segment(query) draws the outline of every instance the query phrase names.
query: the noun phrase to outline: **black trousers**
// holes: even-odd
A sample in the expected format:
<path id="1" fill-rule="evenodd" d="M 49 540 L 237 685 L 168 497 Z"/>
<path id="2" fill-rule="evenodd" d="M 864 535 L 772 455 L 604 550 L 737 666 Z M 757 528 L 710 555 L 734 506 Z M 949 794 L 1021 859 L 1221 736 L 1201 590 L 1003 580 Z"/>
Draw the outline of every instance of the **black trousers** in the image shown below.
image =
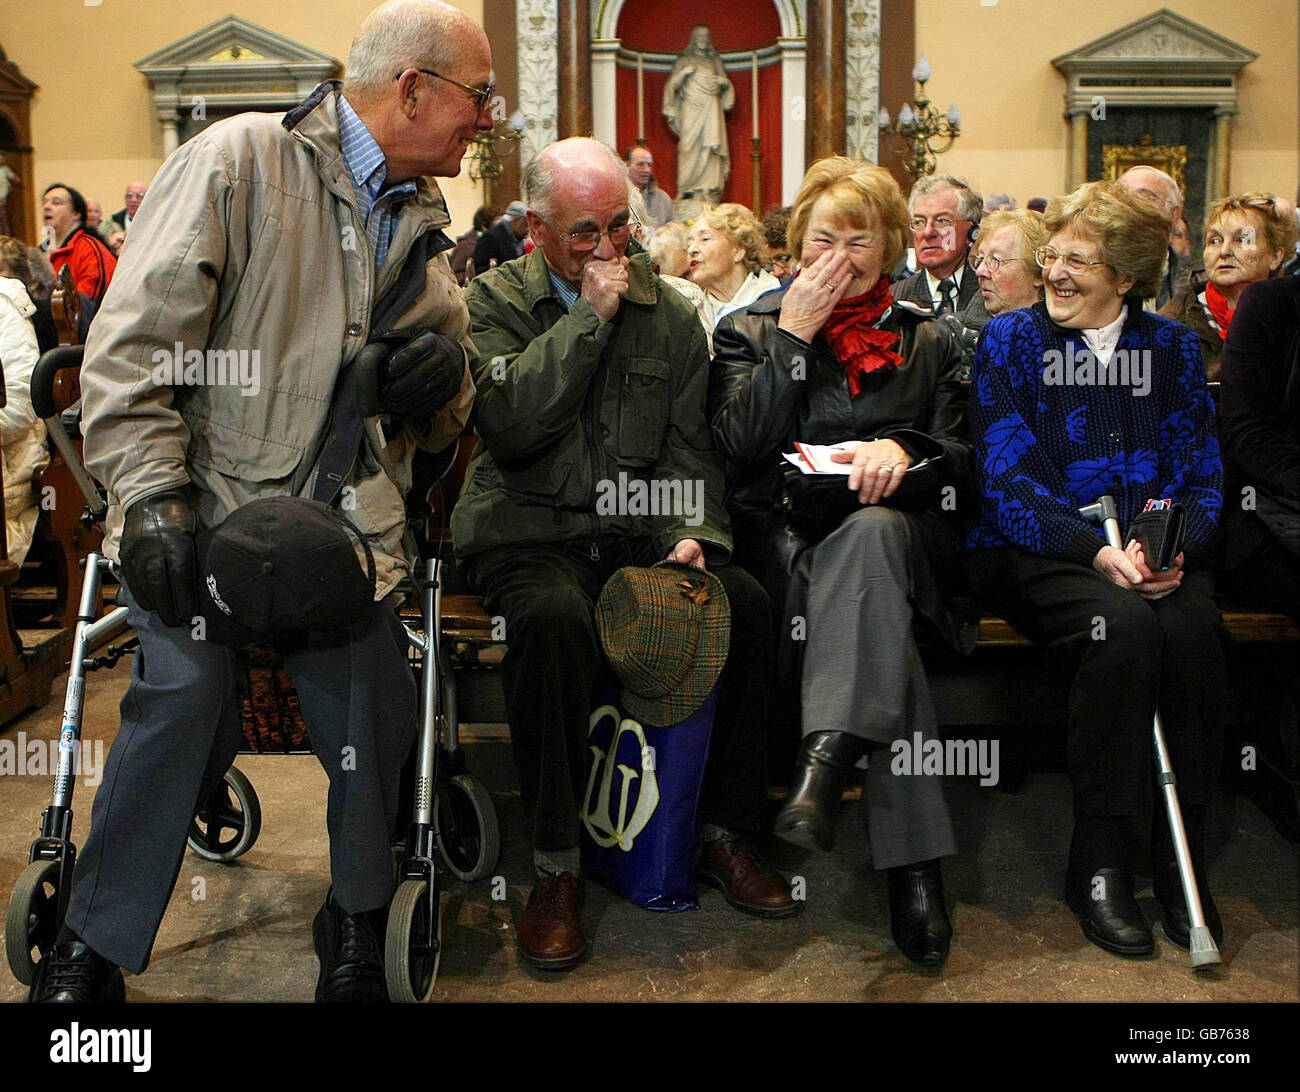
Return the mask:
<path id="1" fill-rule="evenodd" d="M 1092 569 L 1007 548 L 966 554 L 967 575 L 974 593 L 1033 640 L 1076 658 L 1079 666 L 1070 691 L 1067 744 L 1076 822 L 1127 819 L 1141 814 L 1150 803 L 1153 784 L 1153 715 L 1159 708 L 1182 803 L 1189 809 L 1203 809 L 1209 802 L 1222 753 L 1226 634 L 1212 596 L 1213 578 L 1208 571 L 1186 572 L 1180 589 L 1154 602 L 1120 587 Z"/>
<path id="2" fill-rule="evenodd" d="M 498 548 L 473 557 L 467 568 L 470 582 L 483 597 L 486 613 L 505 618 L 507 652 L 501 666 L 514 755 L 519 771 L 522 801 L 533 828 L 533 849 L 543 851 L 568 850 L 579 845 L 579 815 L 587 757 L 587 733 L 594 689 L 607 667 L 599 645 L 594 605 L 606 580 L 621 566 L 652 564 L 660 559 L 647 540 L 617 539 L 599 542 L 595 559 L 589 543 L 566 545 L 536 544 Z M 765 592 L 745 570 L 729 565 L 712 569 L 727 593 L 731 615 L 731 649 L 719 681 L 719 697 L 700 808 L 702 821 L 742 831 L 756 831 L 760 825 L 766 778 L 766 742 L 773 655 L 773 610 Z"/>

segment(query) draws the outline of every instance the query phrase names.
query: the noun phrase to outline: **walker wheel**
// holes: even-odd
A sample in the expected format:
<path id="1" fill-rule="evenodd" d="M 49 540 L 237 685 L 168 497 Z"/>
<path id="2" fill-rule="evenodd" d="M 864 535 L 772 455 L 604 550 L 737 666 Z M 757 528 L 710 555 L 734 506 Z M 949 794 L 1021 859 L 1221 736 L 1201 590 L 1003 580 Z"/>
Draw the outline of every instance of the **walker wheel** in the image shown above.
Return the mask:
<path id="1" fill-rule="evenodd" d="M 260 833 L 261 815 L 258 797 L 249 780 L 241 771 L 232 766 L 207 801 L 201 804 L 191 821 L 187 842 L 190 848 L 201 857 L 216 862 L 231 862 L 251 848 Z"/>
<path id="2" fill-rule="evenodd" d="M 488 876 L 496 866 L 500 849 L 500 826 L 491 796 L 481 782 L 467 771 L 455 775 L 439 787 L 437 802 L 437 827 L 436 844 L 440 855 L 450 872 L 462 881 L 474 881 Z"/>
<path id="3" fill-rule="evenodd" d="M 435 897 L 433 913 L 437 921 L 430 923 L 427 897 L 428 883 L 424 880 L 407 879 L 399 885 L 390 907 L 385 940 L 385 974 L 390 1001 L 401 1003 L 421 1003 L 429 1000 L 435 984 L 441 955 L 441 912 Z"/>
<path id="4" fill-rule="evenodd" d="M 58 861 L 39 860 L 29 864 L 20 877 L 9 902 L 5 928 L 6 953 L 11 971 L 21 984 L 30 985 L 34 979 L 37 960 L 54 944 L 60 924 L 58 917 L 58 882 L 60 865 Z"/>

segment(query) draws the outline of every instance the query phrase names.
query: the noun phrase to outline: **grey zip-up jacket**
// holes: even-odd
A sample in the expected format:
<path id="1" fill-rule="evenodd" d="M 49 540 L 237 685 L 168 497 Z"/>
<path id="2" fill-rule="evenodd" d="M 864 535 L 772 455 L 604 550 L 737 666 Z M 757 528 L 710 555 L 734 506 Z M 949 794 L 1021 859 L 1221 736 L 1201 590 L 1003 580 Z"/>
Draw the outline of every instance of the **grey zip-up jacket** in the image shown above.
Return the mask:
<path id="1" fill-rule="evenodd" d="M 82 375 L 86 459 L 90 472 L 110 490 L 105 553 L 116 558 L 125 508 L 157 492 L 188 486 L 202 527 L 213 525 L 253 499 L 278 495 L 311 496 L 319 454 L 330 431 L 331 407 L 339 371 L 353 362 L 369 339 L 374 302 L 397 284 L 413 246 L 425 257 L 424 277 L 413 258 L 402 308 L 388 330 L 412 335 L 429 328 L 464 344 L 468 358 L 460 392 L 420 437 L 405 429 L 383 447 L 373 421 L 341 495 L 341 505 L 362 531 L 375 536 L 376 598 L 384 597 L 405 574 L 403 488 L 415 443 L 437 451 L 462 431 L 474 400 L 467 305 L 439 245 L 449 216 L 435 182 L 421 178 L 418 195 L 401 208 L 390 249 L 376 281 L 371 247 L 340 150 L 336 84 L 330 81 L 288 116 L 249 113 L 212 125 L 176 151 L 161 168 L 134 222 L 114 279 L 89 335 Z"/>

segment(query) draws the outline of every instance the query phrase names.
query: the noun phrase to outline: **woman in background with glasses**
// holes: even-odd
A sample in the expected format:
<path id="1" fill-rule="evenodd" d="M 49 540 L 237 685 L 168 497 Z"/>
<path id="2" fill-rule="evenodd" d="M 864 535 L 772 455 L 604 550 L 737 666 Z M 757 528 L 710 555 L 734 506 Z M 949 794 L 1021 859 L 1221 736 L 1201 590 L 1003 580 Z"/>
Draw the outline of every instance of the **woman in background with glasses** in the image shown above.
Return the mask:
<path id="1" fill-rule="evenodd" d="M 1191 328 L 1198 335 L 1206 376 L 1212 381 L 1218 381 L 1223 346 L 1242 292 L 1250 284 L 1279 275 L 1286 260 L 1293 253 L 1296 235 L 1295 217 L 1279 208 L 1272 194 L 1250 193 L 1219 199 L 1207 211 L 1203 253 L 1204 269 L 1192 274 L 1190 282 L 1158 312 Z"/>
<path id="2" fill-rule="evenodd" d="M 981 223 L 980 235 L 970 251 L 968 263 L 977 276 L 984 305 L 990 316 L 1032 306 L 1044 297 L 1044 282 L 1042 272 L 1034 257 L 1035 251 L 1047 242 L 1048 237 L 1042 214 L 1027 210 L 1005 210 L 986 214 Z"/>
<path id="3" fill-rule="evenodd" d="M 1170 223 L 1160 212 L 1111 182 L 1087 183 L 1047 206 L 1049 242 L 1035 252 L 1046 283 L 1046 302 L 998 316 L 986 326 L 979 346 L 969 408 L 981 513 L 968 539 L 967 572 L 974 592 L 1034 640 L 1074 657 L 1078 664 L 1069 699 L 1067 744 L 1075 817 L 1066 884 L 1067 899 L 1091 942 L 1120 955 L 1145 955 L 1154 950 L 1154 937 L 1135 900 L 1129 866 L 1132 826 L 1152 808 L 1151 858 L 1166 936 L 1186 947 L 1190 923 L 1163 808 L 1152 794 L 1152 727 L 1157 707 L 1162 714 L 1208 926 L 1219 941 L 1223 926 L 1205 883 L 1204 828 L 1222 743 L 1223 662 L 1222 629 L 1207 558 L 1222 506 L 1223 469 L 1199 349 L 1191 330 L 1142 310 L 1141 301 L 1155 294 L 1166 251 Z M 1167 499 L 1185 506 L 1188 526 L 1183 551 L 1161 572 L 1136 543 L 1118 550 L 1078 511 L 1105 493 L 1114 496 L 1123 529 L 1153 500 Z"/>

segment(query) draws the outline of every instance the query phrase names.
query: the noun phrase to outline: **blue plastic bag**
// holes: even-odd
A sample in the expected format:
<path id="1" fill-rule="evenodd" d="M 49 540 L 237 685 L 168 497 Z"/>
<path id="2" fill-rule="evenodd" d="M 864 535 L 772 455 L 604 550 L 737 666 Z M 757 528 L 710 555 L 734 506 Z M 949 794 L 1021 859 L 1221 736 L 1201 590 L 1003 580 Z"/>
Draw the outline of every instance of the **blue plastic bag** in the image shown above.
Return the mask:
<path id="1" fill-rule="evenodd" d="M 590 717 L 588 743 L 589 764 L 581 813 L 581 852 L 584 871 L 602 878 L 636 905 L 652 910 L 674 912 L 696 908 L 697 815 L 717 697 L 716 688 L 698 710 L 683 722 L 669 727 L 642 726 L 620 706 L 616 688 L 611 685 Z"/>

